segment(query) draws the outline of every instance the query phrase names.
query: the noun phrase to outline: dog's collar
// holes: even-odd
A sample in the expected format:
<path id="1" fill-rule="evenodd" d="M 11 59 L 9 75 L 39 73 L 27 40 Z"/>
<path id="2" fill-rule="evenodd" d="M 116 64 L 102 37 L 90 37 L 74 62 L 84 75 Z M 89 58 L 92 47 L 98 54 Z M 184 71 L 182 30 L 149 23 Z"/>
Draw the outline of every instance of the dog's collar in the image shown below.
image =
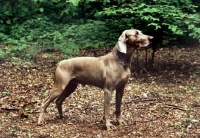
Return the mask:
<path id="1" fill-rule="evenodd" d="M 116 59 L 118 59 L 119 63 L 123 65 L 123 66 L 130 65 L 128 64 L 123 61 L 119 59 L 118 55 L 114 52 L 112 52 Z"/>

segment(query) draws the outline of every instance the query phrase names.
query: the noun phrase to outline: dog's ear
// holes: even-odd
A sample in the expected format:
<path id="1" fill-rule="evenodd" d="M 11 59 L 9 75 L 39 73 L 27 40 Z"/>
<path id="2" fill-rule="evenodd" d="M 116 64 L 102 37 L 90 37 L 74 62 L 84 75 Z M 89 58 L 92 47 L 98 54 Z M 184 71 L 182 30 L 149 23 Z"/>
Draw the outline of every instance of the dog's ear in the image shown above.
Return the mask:
<path id="1" fill-rule="evenodd" d="M 138 36 L 139 35 L 139 31 L 137 29 L 135 32 L 135 36 Z"/>
<path id="2" fill-rule="evenodd" d="M 127 35 L 126 37 L 126 32 L 125 30 L 119 38 L 117 44 L 117 49 L 121 52 L 126 54 L 127 49 L 126 44 L 126 39 Z"/>

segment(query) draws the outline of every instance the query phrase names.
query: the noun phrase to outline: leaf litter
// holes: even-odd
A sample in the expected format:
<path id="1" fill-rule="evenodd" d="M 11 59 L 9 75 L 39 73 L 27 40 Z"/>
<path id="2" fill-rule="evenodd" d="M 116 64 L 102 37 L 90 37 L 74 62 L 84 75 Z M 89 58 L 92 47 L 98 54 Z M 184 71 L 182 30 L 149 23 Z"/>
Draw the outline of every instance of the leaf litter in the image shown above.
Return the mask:
<path id="1" fill-rule="evenodd" d="M 109 131 L 105 131 L 103 119 L 103 92 L 101 89 L 87 85 L 84 87 L 80 85 L 77 89 L 71 96 L 67 98 L 63 104 L 63 109 L 65 116 L 63 119 L 59 119 L 57 110 L 54 103 L 49 105 L 47 112 L 45 119 L 47 123 L 38 127 L 37 121 L 42 100 L 47 97 L 52 87 L 53 79 L 53 74 L 56 64 L 60 59 L 53 59 L 50 57 L 39 55 L 33 61 L 27 62 L 20 59 L 14 58 L 6 62 L 1 62 L 0 67 L 0 90 L 1 94 L 0 101 L 0 137 L 4 138 L 15 137 L 21 138 L 26 137 L 44 138 L 47 137 L 63 138 L 70 137 L 90 137 L 94 138 L 115 137 L 196 137 L 200 137 L 200 75 L 200 50 L 199 46 L 191 46 L 193 47 L 180 48 L 176 47 L 164 48 L 159 49 L 156 53 L 153 71 L 137 73 L 133 71 L 132 75 L 125 89 L 125 93 L 123 98 L 122 113 L 127 122 L 127 126 L 116 126 L 116 129 Z M 114 113 L 115 109 L 114 93 L 111 103 L 111 119 L 113 124 L 117 124 Z"/>

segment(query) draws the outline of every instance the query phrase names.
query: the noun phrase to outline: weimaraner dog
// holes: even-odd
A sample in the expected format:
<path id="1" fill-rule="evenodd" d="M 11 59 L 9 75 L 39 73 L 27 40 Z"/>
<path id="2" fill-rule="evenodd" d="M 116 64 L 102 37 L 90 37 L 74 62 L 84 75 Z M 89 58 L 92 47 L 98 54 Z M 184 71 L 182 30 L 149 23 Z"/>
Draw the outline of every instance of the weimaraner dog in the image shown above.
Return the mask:
<path id="1" fill-rule="evenodd" d="M 98 57 L 99 58 L 93 57 L 80 57 L 64 60 L 58 63 L 55 73 L 54 82 L 52 90 L 50 94 L 44 101 L 41 106 L 41 109 L 38 121 L 39 125 L 44 123 L 44 118 L 47 106 L 56 99 L 56 103 L 59 114 L 61 118 L 63 117 L 62 106 L 63 101 L 72 93 L 74 92 L 78 84 L 86 84 L 95 86 L 103 89 L 104 93 L 104 115 L 105 125 L 108 131 L 114 127 L 110 122 L 109 116 L 110 112 L 110 104 L 112 93 L 116 88 L 116 110 L 115 114 L 119 125 L 126 124 L 121 115 L 121 104 L 125 86 L 130 76 L 130 71 L 129 66 L 131 62 L 132 53 L 136 49 L 140 47 L 144 47 L 148 46 L 153 38 L 152 36 L 145 35 L 141 33 L 141 31 L 133 29 L 123 31 L 119 38 L 117 43 L 111 52 L 104 56 Z"/>

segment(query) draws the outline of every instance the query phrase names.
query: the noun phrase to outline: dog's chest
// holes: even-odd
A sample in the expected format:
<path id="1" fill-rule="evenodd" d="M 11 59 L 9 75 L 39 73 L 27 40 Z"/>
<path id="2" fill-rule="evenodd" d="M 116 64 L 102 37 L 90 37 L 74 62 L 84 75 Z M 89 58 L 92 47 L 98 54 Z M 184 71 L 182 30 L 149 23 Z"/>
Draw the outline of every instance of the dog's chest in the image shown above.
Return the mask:
<path id="1" fill-rule="evenodd" d="M 130 69 L 126 69 L 121 75 L 121 78 L 125 81 L 127 81 L 130 76 L 131 72 L 130 74 Z"/>
<path id="2" fill-rule="evenodd" d="M 124 84 L 127 83 L 128 80 L 130 76 L 130 69 L 128 68 L 124 70 L 120 69 L 118 71 L 118 69 L 114 71 L 114 74 L 112 78 L 111 76 L 113 83 L 113 84 L 118 85 Z"/>

